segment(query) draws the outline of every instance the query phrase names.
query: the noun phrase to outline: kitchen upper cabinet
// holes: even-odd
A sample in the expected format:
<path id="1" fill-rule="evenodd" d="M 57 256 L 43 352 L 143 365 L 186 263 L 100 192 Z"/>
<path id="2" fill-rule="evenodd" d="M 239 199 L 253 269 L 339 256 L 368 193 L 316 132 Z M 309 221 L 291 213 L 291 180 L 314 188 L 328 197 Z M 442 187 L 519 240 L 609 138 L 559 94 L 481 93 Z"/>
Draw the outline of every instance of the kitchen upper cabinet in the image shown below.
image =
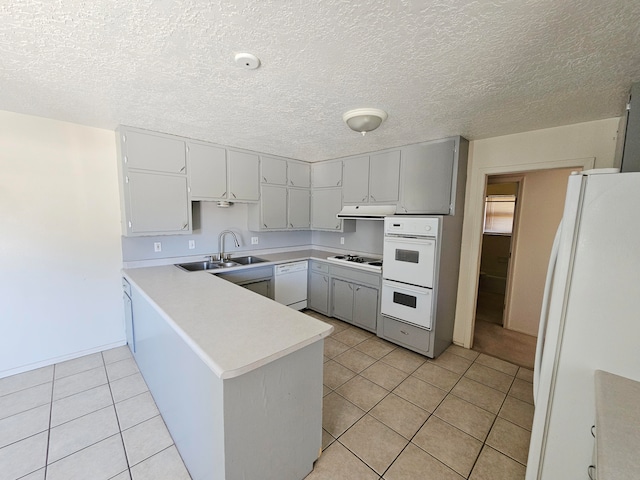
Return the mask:
<path id="1" fill-rule="evenodd" d="M 288 185 L 291 187 L 310 188 L 311 184 L 311 168 L 310 163 L 294 161 L 287 161 L 288 175 Z"/>
<path id="2" fill-rule="evenodd" d="M 187 152 L 189 168 L 189 176 L 190 192 L 192 200 L 219 200 L 226 199 L 227 187 L 227 168 L 226 151 L 224 148 L 202 143 L 191 142 L 187 142 Z"/>
<path id="3" fill-rule="evenodd" d="M 311 167 L 312 181 L 312 188 L 337 187 L 342 186 L 342 167 L 343 165 L 341 160 L 337 161 L 332 161 L 313 163 Z"/>
<path id="4" fill-rule="evenodd" d="M 343 176 L 343 200 L 345 204 L 379 203 L 384 204 L 396 204 L 399 200 L 400 150 L 392 150 L 368 155 L 344 159 Z"/>
<path id="5" fill-rule="evenodd" d="M 287 228 L 287 189 L 285 186 L 267 185 L 262 185 L 261 192 L 262 195 L 259 207 L 261 211 L 261 221 L 260 230 L 282 230 Z"/>
<path id="6" fill-rule="evenodd" d="M 407 146 L 402 148 L 400 187 L 400 200 L 398 206 L 398 213 L 454 214 L 457 189 L 464 189 L 464 181 L 466 177 L 466 146 L 468 142 L 460 137 Z M 465 148 L 462 157 L 458 147 L 463 139 Z"/>
<path id="7" fill-rule="evenodd" d="M 120 128 L 118 132 L 122 158 L 127 167 L 131 169 L 180 174 L 186 174 L 186 163 L 185 142 L 181 138 L 150 132 L 142 132 L 130 129 Z"/>
<path id="8" fill-rule="evenodd" d="M 189 199 L 185 141 L 178 137 L 150 132 L 141 131 L 127 127 L 118 127 L 116 135 L 119 160 L 120 188 L 123 235 L 130 236 L 184 234 L 192 232 L 191 213 L 191 203 Z"/>
<path id="9" fill-rule="evenodd" d="M 369 156 L 363 156 L 350 158 L 344 160 L 343 175 L 343 200 L 345 204 L 353 203 L 356 204 L 368 202 L 369 194 Z"/>
<path id="10" fill-rule="evenodd" d="M 191 233 L 191 203 L 188 197 L 186 176 L 177 176 L 134 171 L 130 170 L 125 177 L 127 212 L 127 234 L 132 235 L 155 235 L 187 233 Z"/>
<path id="11" fill-rule="evenodd" d="M 400 163 L 401 154 L 400 150 L 394 150 L 370 155 L 369 184 L 369 203 L 389 203 L 394 204 L 398 201 L 399 195 L 399 185 Z"/>
<path id="12" fill-rule="evenodd" d="M 260 164 L 259 157 L 256 153 L 227 149 L 229 178 L 227 196 L 230 201 L 258 202 L 260 194 L 260 184 L 259 180 L 260 174 Z"/>
<path id="13" fill-rule="evenodd" d="M 285 159 L 261 155 L 261 182 L 264 183 L 278 185 L 287 185 L 287 160 Z"/>
<path id="14" fill-rule="evenodd" d="M 310 228 L 310 205 L 311 193 L 308 188 L 288 188 L 288 209 L 287 213 L 288 221 L 288 227 L 291 229 L 306 229 Z"/>
<path id="15" fill-rule="evenodd" d="M 325 230 L 340 231 L 342 227 L 342 221 L 336 217 L 337 213 L 342 209 L 342 188 L 335 188 L 315 189 L 312 191 L 311 204 L 311 228 L 314 230 Z"/>

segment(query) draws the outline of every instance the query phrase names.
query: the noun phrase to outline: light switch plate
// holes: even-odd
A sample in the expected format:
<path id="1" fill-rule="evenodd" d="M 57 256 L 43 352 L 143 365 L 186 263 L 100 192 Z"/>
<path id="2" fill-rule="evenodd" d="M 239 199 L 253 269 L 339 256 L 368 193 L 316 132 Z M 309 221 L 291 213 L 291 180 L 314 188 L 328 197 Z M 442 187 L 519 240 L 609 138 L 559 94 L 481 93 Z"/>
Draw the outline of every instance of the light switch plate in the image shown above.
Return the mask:
<path id="1" fill-rule="evenodd" d="M 188 243 L 188 248 L 191 249 L 195 249 L 195 240 L 189 240 Z"/>
<path id="2" fill-rule="evenodd" d="M 259 243 L 259 237 L 251 237 L 251 244 L 255 245 Z"/>
<path id="3" fill-rule="evenodd" d="M 154 242 L 154 252 L 161 252 L 162 250 L 161 242 Z"/>

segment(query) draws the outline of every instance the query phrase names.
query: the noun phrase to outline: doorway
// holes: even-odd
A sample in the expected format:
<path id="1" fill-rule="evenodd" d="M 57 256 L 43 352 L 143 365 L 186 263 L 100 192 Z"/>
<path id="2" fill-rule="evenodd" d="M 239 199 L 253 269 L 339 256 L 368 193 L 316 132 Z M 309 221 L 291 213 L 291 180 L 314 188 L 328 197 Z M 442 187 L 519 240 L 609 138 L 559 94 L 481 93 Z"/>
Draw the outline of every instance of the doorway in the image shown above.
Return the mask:
<path id="1" fill-rule="evenodd" d="M 502 217 L 507 224 L 510 210 L 513 227 L 510 234 L 507 227 L 484 227 L 481 242 L 480 270 L 478 276 L 476 311 L 473 349 L 532 369 L 535 357 L 535 348 L 547 266 L 554 236 L 563 211 L 568 176 L 575 168 L 563 168 L 499 175 L 486 176 L 485 201 L 488 217 L 492 210 L 505 211 Z M 491 195 L 511 194 L 515 192 L 516 200 L 512 210 L 500 207 L 496 209 L 491 203 Z M 494 318 L 482 315 L 487 296 L 502 311 L 494 309 Z M 516 183 L 517 189 L 508 192 L 504 191 L 507 183 Z"/>
<path id="2" fill-rule="evenodd" d="M 476 313 L 476 321 L 484 321 L 504 327 L 507 296 L 507 288 L 509 277 L 509 267 L 514 235 L 516 230 L 518 194 L 523 178 L 507 176 L 490 176 L 487 180 L 479 277 L 478 282 Z"/>

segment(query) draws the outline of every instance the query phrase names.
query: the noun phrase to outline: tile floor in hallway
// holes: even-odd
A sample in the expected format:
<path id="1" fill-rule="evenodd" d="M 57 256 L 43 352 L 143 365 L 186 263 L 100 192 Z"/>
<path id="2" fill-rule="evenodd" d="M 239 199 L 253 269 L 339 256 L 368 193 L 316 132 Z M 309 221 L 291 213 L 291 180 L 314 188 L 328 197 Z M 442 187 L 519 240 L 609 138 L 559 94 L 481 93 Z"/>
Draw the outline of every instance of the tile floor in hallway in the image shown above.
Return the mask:
<path id="1" fill-rule="evenodd" d="M 449 479 L 523 479 L 533 412 L 531 371 L 488 356 L 453 346 L 434 361 L 384 341 L 365 331 L 309 311 L 311 315 L 333 324 L 336 329 L 325 342 L 325 360 L 323 412 L 323 454 L 306 480 L 332 479 L 412 480 Z M 119 347 L 0 380 L 0 480 L 70 480 L 74 479 L 109 480 L 178 480 L 190 478 L 152 398 L 127 347 Z"/>
<path id="2" fill-rule="evenodd" d="M 474 351 L 452 346 L 436 359 L 432 360 L 382 340 L 371 334 L 342 322 L 310 312 L 314 316 L 334 325 L 335 330 L 325 342 L 323 421 L 323 454 L 306 480 L 342 479 L 429 480 L 467 479 L 478 480 L 515 480 L 524 479 L 533 413 L 532 371 Z"/>

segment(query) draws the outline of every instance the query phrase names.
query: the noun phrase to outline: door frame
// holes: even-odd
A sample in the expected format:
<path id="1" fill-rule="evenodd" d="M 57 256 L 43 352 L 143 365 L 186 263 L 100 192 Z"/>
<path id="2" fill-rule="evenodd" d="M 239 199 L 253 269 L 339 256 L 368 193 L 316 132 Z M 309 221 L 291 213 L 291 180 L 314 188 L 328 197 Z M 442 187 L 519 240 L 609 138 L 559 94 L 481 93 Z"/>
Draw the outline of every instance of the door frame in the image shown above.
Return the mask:
<path id="1" fill-rule="evenodd" d="M 581 168 L 583 171 L 593 169 L 595 164 L 595 156 L 586 158 L 572 159 L 516 165 L 508 165 L 480 168 L 475 182 L 469 184 L 467 190 L 468 196 L 466 203 L 471 198 L 476 199 L 475 206 L 475 211 L 469 211 L 470 215 L 466 215 L 465 219 L 469 224 L 471 234 L 470 243 L 466 247 L 475 254 L 469 255 L 467 265 L 460 264 L 460 272 L 464 272 L 459 283 L 456 319 L 463 318 L 463 324 L 456 327 L 462 330 L 462 346 L 466 348 L 472 348 L 475 325 L 475 307 L 477 302 L 478 280 L 479 276 L 483 223 L 484 196 L 488 176 L 511 174 L 516 175 L 532 171 L 549 170 L 561 168 Z M 464 279 L 469 279 L 468 285 L 463 285 Z"/>

